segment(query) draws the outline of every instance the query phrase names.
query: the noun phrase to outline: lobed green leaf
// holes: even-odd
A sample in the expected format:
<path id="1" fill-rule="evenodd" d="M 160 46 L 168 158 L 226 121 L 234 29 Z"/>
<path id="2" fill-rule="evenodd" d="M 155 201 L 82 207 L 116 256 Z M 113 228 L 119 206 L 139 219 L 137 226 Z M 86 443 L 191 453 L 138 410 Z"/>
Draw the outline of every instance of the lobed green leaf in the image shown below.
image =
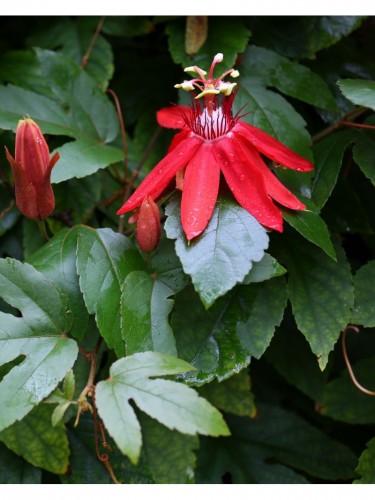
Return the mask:
<path id="1" fill-rule="evenodd" d="M 349 265 L 343 252 L 339 247 L 336 251 L 338 258 L 336 263 L 319 250 L 296 238 L 290 236 L 285 242 L 283 254 L 289 274 L 288 287 L 288 292 L 297 326 L 307 339 L 313 352 L 318 357 L 319 365 L 323 370 L 328 362 L 328 355 L 333 348 L 341 332 L 349 322 L 354 299 L 351 273 Z"/>
<path id="2" fill-rule="evenodd" d="M 51 418 L 53 409 L 48 405 L 40 404 L 24 418 L 20 421 L 13 424 L 4 431 L 0 433 L 0 440 L 4 442 L 9 448 L 33 465 L 56 474 L 62 474 L 66 472 L 69 462 L 69 449 L 68 440 L 66 435 L 65 426 L 61 423 L 53 427 L 51 423 Z"/>
<path id="3" fill-rule="evenodd" d="M 228 417 L 232 434 L 231 438 L 217 440 L 214 445 L 209 446 L 204 442 L 202 452 L 198 457 L 197 479 L 207 483 L 219 483 L 224 473 L 230 472 L 234 483 L 308 483 L 307 479 L 300 472 L 327 480 L 349 479 L 353 477 L 353 467 L 356 462 L 356 458 L 349 448 L 327 436 L 320 430 L 296 414 L 271 405 L 259 404 L 257 418 L 252 420 L 244 417 Z"/>
<path id="4" fill-rule="evenodd" d="M 97 230 L 83 226 L 77 228 L 77 268 L 80 286 L 88 313 L 94 314 L 100 332 L 109 347 L 114 349 L 119 358 L 125 354 L 125 344 L 121 332 L 121 316 L 120 307 L 122 286 L 127 275 L 133 271 L 143 269 L 144 265 L 139 253 L 128 238 L 107 228 Z"/>
<path id="5" fill-rule="evenodd" d="M 14 361 L 16 363 L 0 382 L 0 397 L 3 407 L 0 417 L 0 430 L 23 418 L 55 388 L 72 366 L 78 354 L 78 347 L 72 339 L 67 338 L 66 334 L 72 326 L 72 315 L 68 308 L 68 302 L 65 295 L 48 279 L 29 264 L 22 264 L 15 260 L 8 258 L 0 260 L 0 297 L 10 305 L 21 313 L 21 317 L 0 312 L 0 366 Z"/>
<path id="6" fill-rule="evenodd" d="M 268 238 L 266 230 L 244 209 L 229 199 L 222 198 L 217 202 L 212 216 L 204 232 L 192 242 L 187 242 L 181 224 L 179 205 L 179 200 L 177 196 L 170 203 L 166 209 L 167 220 L 165 224 L 165 230 L 169 239 L 176 239 L 176 252 L 180 259 L 185 273 L 191 276 L 195 288 L 207 308 L 213 305 L 216 299 L 232 289 L 235 284 L 242 281 L 251 269 L 253 262 L 258 262 L 263 258 L 264 252 L 268 245 Z M 236 238 L 231 237 L 236 233 Z"/>
<path id="7" fill-rule="evenodd" d="M 110 370 L 110 378 L 96 385 L 96 400 L 99 413 L 109 433 L 113 438 L 121 451 L 130 458 L 133 463 L 137 463 L 140 455 L 142 441 L 140 424 L 132 407 L 129 403 L 130 398 L 143 411 L 167 427 L 186 434 L 194 435 L 198 433 L 215 436 L 228 434 L 228 429 L 220 413 L 205 400 L 199 397 L 194 390 L 181 383 L 168 380 L 149 378 L 177 374 L 191 370 L 192 366 L 184 361 L 168 355 L 154 352 L 146 352 L 132 355 L 121 359 L 114 363 Z"/>
<path id="8" fill-rule="evenodd" d="M 370 261 L 359 269 L 354 277 L 355 300 L 351 322 L 355 324 L 359 324 L 368 327 L 375 327 L 375 309 L 374 305 L 375 303 L 373 295 L 373 285 L 375 281 L 375 261 Z"/>
<path id="9" fill-rule="evenodd" d="M 174 331 L 179 356 L 193 364 L 198 371 L 184 374 L 184 379 L 190 382 L 201 384 L 206 383 L 216 378 L 220 382 L 238 372 L 248 365 L 252 356 L 260 358 L 267 348 L 275 332 L 275 328 L 281 322 L 286 304 L 286 291 L 284 279 L 275 279 L 261 283 L 238 287 L 226 296 L 218 300 L 216 304 L 207 311 L 196 297 L 192 296 L 188 288 L 176 298 L 176 303 L 171 322 Z M 189 302 L 189 309 L 185 307 Z"/>
<path id="10" fill-rule="evenodd" d="M 362 477 L 354 481 L 355 484 L 375 484 L 375 470 L 374 466 L 375 454 L 375 437 L 366 444 L 366 450 L 362 454 L 359 459 L 358 465 L 356 469 L 356 473 Z"/>
<path id="11" fill-rule="evenodd" d="M 246 50 L 243 59 L 239 68 L 242 77 L 247 77 L 252 78 L 266 87 L 274 87 L 281 91 L 282 93 L 301 100 L 314 106 L 331 110 L 337 110 L 336 102 L 333 95 L 325 81 L 318 75 L 305 66 L 280 55 L 275 52 L 265 48 L 252 45 Z"/>

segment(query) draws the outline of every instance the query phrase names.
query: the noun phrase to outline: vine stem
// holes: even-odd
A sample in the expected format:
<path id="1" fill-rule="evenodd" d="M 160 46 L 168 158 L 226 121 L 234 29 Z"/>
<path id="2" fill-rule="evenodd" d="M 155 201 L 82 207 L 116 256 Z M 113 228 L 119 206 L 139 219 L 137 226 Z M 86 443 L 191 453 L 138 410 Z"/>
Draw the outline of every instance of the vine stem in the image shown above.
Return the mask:
<path id="1" fill-rule="evenodd" d="M 332 133 L 343 126 L 355 126 L 358 124 L 353 124 L 351 120 L 355 120 L 356 119 L 363 114 L 368 111 L 368 108 L 360 107 L 348 113 L 339 120 L 333 124 L 319 132 L 312 137 L 312 142 L 315 143 Z"/>
<path id="2" fill-rule="evenodd" d="M 76 418 L 74 425 L 75 427 L 78 425 L 80 416 L 83 409 L 87 410 L 87 405 L 83 404 L 88 394 L 92 395 L 94 391 L 95 383 L 94 385 L 97 365 L 97 354 L 100 347 L 102 340 L 100 336 L 97 342 L 93 351 L 84 354 L 90 361 L 90 369 L 88 379 L 86 384 L 84 388 L 77 399 L 78 405 L 78 410 Z"/>
<path id="3" fill-rule="evenodd" d="M 36 221 L 40 232 L 42 236 L 45 241 L 49 241 L 49 238 L 46 226 L 45 219 L 41 219 Z"/>
<path id="4" fill-rule="evenodd" d="M 121 132 L 123 146 L 124 158 L 124 173 L 123 175 L 125 183 L 128 175 L 128 158 L 127 143 L 125 126 L 121 106 L 118 98 L 115 92 L 111 89 L 107 89 L 107 93 L 108 93 L 113 97 L 120 124 L 120 128 Z"/>
<path id="5" fill-rule="evenodd" d="M 81 66 L 80 64 L 81 69 L 84 69 L 87 64 L 98 37 L 103 27 L 105 19 L 105 15 L 101 17 L 97 26 L 94 34 L 86 51 L 83 57 L 82 56 Z"/>
<path id="6" fill-rule="evenodd" d="M 352 325 L 348 325 L 344 330 L 342 336 L 342 346 L 343 354 L 345 362 L 347 368 L 351 379 L 353 383 L 360 391 L 369 396 L 375 396 L 375 391 L 371 391 L 367 389 L 360 384 L 355 376 L 347 353 L 346 342 L 346 335 L 348 330 L 352 330 L 359 334 L 359 329 Z"/>

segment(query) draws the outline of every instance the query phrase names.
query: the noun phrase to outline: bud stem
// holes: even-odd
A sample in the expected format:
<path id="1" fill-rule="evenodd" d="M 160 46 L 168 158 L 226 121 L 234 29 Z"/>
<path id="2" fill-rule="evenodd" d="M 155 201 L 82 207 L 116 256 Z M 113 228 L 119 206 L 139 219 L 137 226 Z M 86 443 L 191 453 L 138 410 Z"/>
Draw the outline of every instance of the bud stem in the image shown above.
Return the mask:
<path id="1" fill-rule="evenodd" d="M 42 220 L 36 220 L 37 224 L 38 224 L 39 230 L 44 240 L 47 241 L 50 239 L 48 235 L 45 219 L 40 219 Z"/>

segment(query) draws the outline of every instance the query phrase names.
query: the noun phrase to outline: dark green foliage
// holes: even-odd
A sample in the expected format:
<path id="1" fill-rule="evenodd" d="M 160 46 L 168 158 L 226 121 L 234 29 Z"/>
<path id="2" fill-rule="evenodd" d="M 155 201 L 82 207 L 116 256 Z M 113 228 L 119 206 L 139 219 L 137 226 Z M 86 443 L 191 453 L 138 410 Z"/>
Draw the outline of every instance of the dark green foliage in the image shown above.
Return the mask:
<path id="1" fill-rule="evenodd" d="M 14 200 L 13 175 L 3 152 L 0 165 L 0 483 L 176 483 L 375 483 L 375 399 L 359 390 L 353 383 L 344 359 L 340 336 L 348 324 L 359 327 L 346 330 L 347 355 L 359 384 L 375 392 L 375 195 L 375 78 L 373 17 L 350 16 L 238 17 L 207 16 L 207 38 L 195 55 L 186 54 L 186 17 L 122 16 L 102 17 L 1 17 L 0 26 L 0 150 L 14 153 L 17 121 L 28 115 L 40 125 L 51 152 L 58 151 L 61 157 L 51 173 L 57 208 L 46 221 L 47 242 L 35 221 L 23 218 Z M 282 233 L 266 229 L 230 195 L 222 177 L 214 212 L 203 234 L 187 242 L 181 221 L 180 199 L 173 180 L 160 197 L 161 240 L 151 253 L 143 253 L 137 244 L 134 221 L 115 215 L 124 200 L 166 154 L 175 132 L 158 126 L 155 113 L 161 108 L 190 100 L 173 86 L 187 78 L 184 67 L 197 65 L 208 70 L 216 53 L 225 54 L 214 75 L 233 67 L 240 71 L 234 109 L 242 121 L 258 127 L 313 163 L 316 169 L 305 174 L 265 160 L 278 179 L 306 205 L 306 212 L 281 207 L 285 225 Z M 125 120 L 117 115 L 115 91 Z"/>

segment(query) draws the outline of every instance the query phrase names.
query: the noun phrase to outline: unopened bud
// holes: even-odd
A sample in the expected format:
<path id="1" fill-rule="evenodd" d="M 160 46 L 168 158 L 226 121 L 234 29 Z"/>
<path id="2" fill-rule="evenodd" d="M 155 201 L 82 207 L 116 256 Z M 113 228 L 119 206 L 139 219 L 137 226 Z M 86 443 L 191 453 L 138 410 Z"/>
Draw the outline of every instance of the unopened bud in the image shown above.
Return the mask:
<path id="1" fill-rule="evenodd" d="M 25 216 L 34 219 L 45 219 L 53 212 L 55 205 L 54 195 L 50 180 L 51 172 L 53 167 L 59 158 L 59 154 L 55 153 L 50 159 L 49 149 L 44 137 L 38 125 L 31 118 L 27 118 L 19 121 L 16 133 L 15 158 L 14 159 L 6 148 L 6 155 L 12 169 L 14 179 L 16 202 L 19 209 Z"/>
<path id="2" fill-rule="evenodd" d="M 158 206 L 150 196 L 147 196 L 142 203 L 140 207 L 137 222 L 136 237 L 141 250 L 145 252 L 151 252 L 157 245 L 161 236 L 160 212 Z"/>

